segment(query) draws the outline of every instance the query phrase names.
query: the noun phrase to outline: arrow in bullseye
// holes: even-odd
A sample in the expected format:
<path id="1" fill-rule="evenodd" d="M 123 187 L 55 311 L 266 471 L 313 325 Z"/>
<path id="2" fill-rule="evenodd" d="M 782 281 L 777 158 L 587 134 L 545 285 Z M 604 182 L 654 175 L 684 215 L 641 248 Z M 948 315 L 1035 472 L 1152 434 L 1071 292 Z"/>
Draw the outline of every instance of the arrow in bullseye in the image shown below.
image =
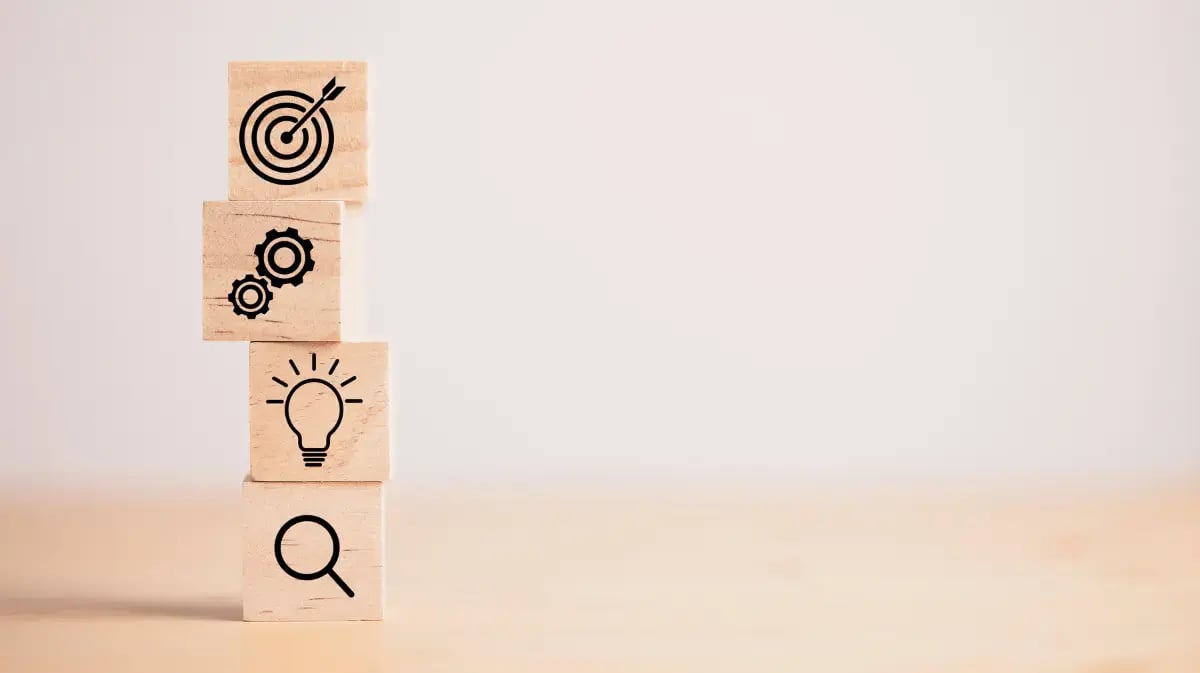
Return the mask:
<path id="1" fill-rule="evenodd" d="M 314 103 L 295 124 L 292 128 L 282 134 L 281 139 L 284 144 L 289 144 L 292 142 L 295 132 L 303 126 L 309 119 L 325 102 L 335 100 L 344 90 L 346 86 L 337 86 L 335 76 L 323 87 L 321 98 Z"/>

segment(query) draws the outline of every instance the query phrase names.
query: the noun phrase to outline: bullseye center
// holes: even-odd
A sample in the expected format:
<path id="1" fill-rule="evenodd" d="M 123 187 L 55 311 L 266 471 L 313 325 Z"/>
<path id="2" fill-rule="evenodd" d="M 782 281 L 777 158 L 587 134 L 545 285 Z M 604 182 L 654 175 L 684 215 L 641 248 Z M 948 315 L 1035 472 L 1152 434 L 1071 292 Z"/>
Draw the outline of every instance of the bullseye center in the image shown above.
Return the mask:
<path id="1" fill-rule="evenodd" d="M 286 131 L 281 135 L 281 139 L 284 144 L 290 144 L 293 140 L 294 134 L 290 131 Z"/>

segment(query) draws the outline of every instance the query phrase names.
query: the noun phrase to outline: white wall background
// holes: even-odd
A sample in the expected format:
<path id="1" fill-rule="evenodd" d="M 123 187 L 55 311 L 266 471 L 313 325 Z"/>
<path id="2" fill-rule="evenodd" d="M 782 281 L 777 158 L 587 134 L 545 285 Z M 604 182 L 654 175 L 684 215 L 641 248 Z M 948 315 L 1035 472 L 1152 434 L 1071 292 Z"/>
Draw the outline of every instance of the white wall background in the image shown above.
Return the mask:
<path id="1" fill-rule="evenodd" d="M 207 0 L 203 2 L 5 2 L 0 10 L 3 96 L 0 151 L 3 421 L 0 480 L 28 485 L 138 477 L 166 483 L 237 483 L 246 467 L 245 345 L 200 341 L 200 203 L 225 197 L 225 62 L 244 59 L 369 59 L 374 70 L 374 198 L 369 211 L 370 326 L 392 342 L 396 477 L 412 481 L 767 476 L 874 478 L 1158 476 L 1200 469 L 1200 5 L 1194 2 L 938 2 L 700 2 L 693 0 L 334 2 Z"/>

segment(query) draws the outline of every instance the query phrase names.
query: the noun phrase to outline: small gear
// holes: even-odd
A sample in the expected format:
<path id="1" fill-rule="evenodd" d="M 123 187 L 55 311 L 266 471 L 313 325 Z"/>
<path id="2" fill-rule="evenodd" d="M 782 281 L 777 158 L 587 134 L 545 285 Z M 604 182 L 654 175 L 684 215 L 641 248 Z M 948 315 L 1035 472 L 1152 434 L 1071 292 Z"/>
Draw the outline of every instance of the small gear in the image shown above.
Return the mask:
<path id="1" fill-rule="evenodd" d="M 259 315 L 267 313 L 269 309 L 269 304 L 273 296 L 264 280 L 248 274 L 244 278 L 234 281 L 230 293 L 226 296 L 232 305 L 235 314 L 244 316 L 249 319 L 254 319 Z"/>
<path id="2" fill-rule="evenodd" d="M 290 227 L 282 231 L 268 231 L 262 243 L 255 247 L 254 252 L 258 261 L 256 272 L 262 277 L 267 279 L 275 288 L 287 285 L 297 286 L 301 284 L 306 273 L 313 270 L 315 264 L 312 258 L 312 243 L 300 235 L 296 229 Z M 289 255 L 281 263 L 277 256 L 282 252 Z"/>

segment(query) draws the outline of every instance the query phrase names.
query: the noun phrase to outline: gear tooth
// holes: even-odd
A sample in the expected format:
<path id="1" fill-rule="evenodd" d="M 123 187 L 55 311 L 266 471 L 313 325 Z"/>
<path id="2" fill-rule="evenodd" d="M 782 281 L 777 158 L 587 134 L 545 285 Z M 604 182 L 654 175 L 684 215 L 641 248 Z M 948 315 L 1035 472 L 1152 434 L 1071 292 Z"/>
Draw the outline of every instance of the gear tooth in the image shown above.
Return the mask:
<path id="1" fill-rule="evenodd" d="M 265 264 L 260 263 L 256 269 L 257 272 L 263 277 L 267 279 L 272 286 L 279 287 L 283 284 L 279 280 L 269 273 L 265 265 Z"/>
<path id="2" fill-rule="evenodd" d="M 288 235 L 296 237 L 299 237 L 299 231 L 293 227 L 288 227 L 281 233 L 284 235 Z"/>

